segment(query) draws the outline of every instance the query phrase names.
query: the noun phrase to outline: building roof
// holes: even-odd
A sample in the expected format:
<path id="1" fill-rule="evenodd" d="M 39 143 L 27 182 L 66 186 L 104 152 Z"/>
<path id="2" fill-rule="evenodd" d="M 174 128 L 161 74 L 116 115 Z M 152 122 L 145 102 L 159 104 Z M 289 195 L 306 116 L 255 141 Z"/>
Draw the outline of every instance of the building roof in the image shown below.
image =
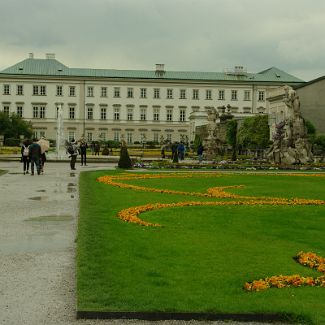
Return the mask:
<path id="1" fill-rule="evenodd" d="M 267 82 L 292 83 L 304 83 L 304 81 L 277 68 L 273 67 L 258 73 L 218 72 L 204 72 L 182 71 L 165 71 L 161 74 L 153 70 L 126 70 L 104 69 L 70 68 L 53 58 L 40 59 L 32 58 L 28 58 L 0 72 L 0 75 L 18 75 L 53 76 L 91 78 L 95 77 L 100 78 L 117 78 L 140 79 L 176 80 L 211 81 L 250 82 L 248 83 L 259 82 Z"/>

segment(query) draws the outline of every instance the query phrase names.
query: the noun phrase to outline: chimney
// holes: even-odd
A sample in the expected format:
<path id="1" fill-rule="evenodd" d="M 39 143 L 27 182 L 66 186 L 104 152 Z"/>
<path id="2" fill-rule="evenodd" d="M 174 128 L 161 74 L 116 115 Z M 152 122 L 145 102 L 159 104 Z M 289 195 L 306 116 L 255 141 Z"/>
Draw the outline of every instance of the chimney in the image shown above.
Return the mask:
<path id="1" fill-rule="evenodd" d="M 163 76 L 165 73 L 164 64 L 156 64 L 156 68 L 155 72 L 156 76 Z"/>
<path id="2" fill-rule="evenodd" d="M 55 59 L 55 53 L 46 53 L 46 59 Z"/>
<path id="3" fill-rule="evenodd" d="M 32 59 L 34 58 L 34 53 L 29 53 L 29 58 Z"/>

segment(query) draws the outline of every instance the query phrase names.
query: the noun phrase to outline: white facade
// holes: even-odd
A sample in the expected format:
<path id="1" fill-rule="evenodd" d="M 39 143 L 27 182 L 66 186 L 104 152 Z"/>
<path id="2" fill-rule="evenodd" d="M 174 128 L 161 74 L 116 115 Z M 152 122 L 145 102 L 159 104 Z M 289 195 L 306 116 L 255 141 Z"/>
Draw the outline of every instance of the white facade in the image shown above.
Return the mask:
<path id="1" fill-rule="evenodd" d="M 213 107 L 220 111 L 227 105 L 235 116 L 243 116 L 266 112 L 266 93 L 269 89 L 278 87 L 280 83 L 274 84 L 263 82 L 224 80 L 205 80 L 158 78 L 140 78 L 135 71 L 135 77 L 117 77 L 58 75 L 26 73 L 20 75 L 19 71 L 14 73 L 4 70 L 0 75 L 0 110 L 10 113 L 16 113 L 32 123 L 36 136 L 44 136 L 50 139 L 55 139 L 56 133 L 57 107 L 62 104 L 63 112 L 65 137 L 78 139 L 85 136 L 88 141 L 97 140 L 119 140 L 123 137 L 129 143 L 148 141 L 160 142 L 162 139 L 172 141 L 182 141 L 193 140 L 195 127 L 206 123 L 206 109 Z M 22 62 L 33 62 L 31 58 Z M 42 61 L 51 62 L 47 59 Z"/>

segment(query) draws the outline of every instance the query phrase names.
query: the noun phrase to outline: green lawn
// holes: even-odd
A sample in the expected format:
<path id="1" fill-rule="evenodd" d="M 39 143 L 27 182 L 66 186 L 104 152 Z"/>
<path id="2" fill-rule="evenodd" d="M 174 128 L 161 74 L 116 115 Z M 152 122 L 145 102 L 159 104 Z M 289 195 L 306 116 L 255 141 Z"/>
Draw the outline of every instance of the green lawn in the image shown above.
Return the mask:
<path id="1" fill-rule="evenodd" d="M 316 277 L 322 274 L 294 262 L 293 257 L 300 251 L 312 251 L 325 258 L 325 206 L 224 206 L 168 208 L 142 213 L 140 219 L 159 224 L 163 227 L 147 227 L 124 222 L 116 216 L 119 211 L 126 208 L 156 202 L 164 203 L 184 201 L 215 201 L 219 199 L 192 197 L 183 195 L 156 193 L 120 188 L 97 182 L 97 177 L 105 175 L 117 175 L 120 171 L 83 172 L 80 177 L 80 215 L 78 231 L 77 286 L 79 311 L 167 311 L 190 312 L 255 313 L 292 313 L 314 324 L 325 324 L 325 287 L 310 287 L 271 289 L 260 292 L 247 292 L 242 289 L 245 282 L 280 274 L 286 275 L 297 274 Z M 325 177 L 296 177 L 271 175 L 225 174 L 220 177 L 209 177 L 150 179 L 123 181 L 124 183 L 155 188 L 199 192 L 204 192 L 210 187 L 234 185 L 244 185 L 246 187 L 228 190 L 233 193 L 252 196 L 293 197 L 312 199 L 325 199 Z"/>

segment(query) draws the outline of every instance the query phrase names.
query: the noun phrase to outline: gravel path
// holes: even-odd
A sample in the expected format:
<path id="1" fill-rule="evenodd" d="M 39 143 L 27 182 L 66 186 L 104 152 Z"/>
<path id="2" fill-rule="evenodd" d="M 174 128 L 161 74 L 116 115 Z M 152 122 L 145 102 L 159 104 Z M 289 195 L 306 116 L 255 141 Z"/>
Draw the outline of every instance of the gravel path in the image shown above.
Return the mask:
<path id="1" fill-rule="evenodd" d="M 47 163 L 45 167 L 45 174 L 38 176 L 23 175 L 21 171 L 22 167 L 19 162 L 0 162 L 0 169 L 9 171 L 4 175 L 0 176 L 0 311 L 0 324 L 11 325 L 27 324 L 31 325 L 48 324 L 52 325 L 115 324 L 159 324 L 163 325 L 176 324 L 241 324 L 237 322 L 162 321 L 156 322 L 129 320 L 112 320 L 108 321 L 90 320 L 76 320 L 75 254 L 77 249 L 75 244 L 78 210 L 78 178 L 80 170 L 88 170 L 114 168 L 114 165 L 91 164 L 86 167 L 78 167 L 77 171 L 71 173 L 68 163 Z M 242 323 L 254 325 L 258 323 Z"/>

